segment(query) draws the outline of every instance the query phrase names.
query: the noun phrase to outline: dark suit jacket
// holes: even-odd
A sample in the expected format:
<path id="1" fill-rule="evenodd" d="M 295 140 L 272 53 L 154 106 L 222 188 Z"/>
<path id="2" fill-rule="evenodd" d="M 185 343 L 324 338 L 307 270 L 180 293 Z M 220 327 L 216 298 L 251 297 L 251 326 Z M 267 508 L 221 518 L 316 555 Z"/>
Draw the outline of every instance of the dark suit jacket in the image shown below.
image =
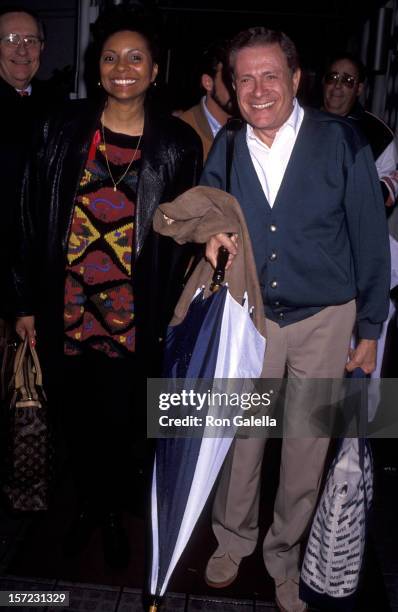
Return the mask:
<path id="1" fill-rule="evenodd" d="M 60 102 L 60 98 L 46 82 L 32 80 L 32 92 L 30 96 L 21 97 L 13 87 L 0 78 L 0 105 L 2 116 L 2 127 L 0 131 L 0 170 L 1 198 L 0 249 L 0 285 L 1 289 L 0 306 L 0 316 L 8 313 L 11 308 L 10 301 L 10 264 L 15 241 L 13 230 L 15 222 L 15 212 L 18 205 L 24 167 L 27 160 L 31 142 L 35 127 L 39 121 L 45 118 L 56 105 Z"/>

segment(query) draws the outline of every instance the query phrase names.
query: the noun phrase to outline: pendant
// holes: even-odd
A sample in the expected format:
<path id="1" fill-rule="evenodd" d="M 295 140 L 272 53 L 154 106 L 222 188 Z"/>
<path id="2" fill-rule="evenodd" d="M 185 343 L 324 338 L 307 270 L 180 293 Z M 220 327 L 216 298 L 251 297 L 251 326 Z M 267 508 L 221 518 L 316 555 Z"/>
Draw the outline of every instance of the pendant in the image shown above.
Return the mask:
<path id="1" fill-rule="evenodd" d="M 113 190 L 115 193 L 117 190 L 116 185 L 114 185 Z"/>

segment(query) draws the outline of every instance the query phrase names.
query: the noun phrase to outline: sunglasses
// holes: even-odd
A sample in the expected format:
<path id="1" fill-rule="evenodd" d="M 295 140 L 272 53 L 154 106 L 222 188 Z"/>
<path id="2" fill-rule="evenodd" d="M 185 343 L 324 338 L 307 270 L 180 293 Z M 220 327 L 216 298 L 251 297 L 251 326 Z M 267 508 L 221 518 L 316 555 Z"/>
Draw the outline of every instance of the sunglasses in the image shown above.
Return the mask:
<path id="1" fill-rule="evenodd" d="M 337 72 L 330 72 L 325 75 L 324 80 L 326 84 L 335 84 L 340 83 L 347 88 L 352 89 L 357 81 L 357 79 L 351 75 L 344 73 L 341 74 Z"/>

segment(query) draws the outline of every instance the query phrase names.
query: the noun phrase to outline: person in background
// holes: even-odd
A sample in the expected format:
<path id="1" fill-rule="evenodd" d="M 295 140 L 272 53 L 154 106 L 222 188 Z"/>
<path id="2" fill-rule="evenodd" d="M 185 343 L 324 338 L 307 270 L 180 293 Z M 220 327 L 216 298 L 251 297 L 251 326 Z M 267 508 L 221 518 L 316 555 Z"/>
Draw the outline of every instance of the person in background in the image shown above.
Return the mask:
<path id="1" fill-rule="evenodd" d="M 190 127 L 175 117 L 163 116 L 153 110 L 150 91 L 157 77 L 159 49 L 151 21 L 118 6 L 100 17 L 95 26 L 95 44 L 98 54 L 100 102 L 75 100 L 43 124 L 37 147 L 25 173 L 20 213 L 19 255 L 14 268 L 16 295 L 16 329 L 21 338 L 28 334 L 30 342 L 36 344 L 42 360 L 50 407 L 63 413 L 78 501 L 78 512 L 67 541 L 67 553 L 76 553 L 87 541 L 97 522 L 102 526 L 105 562 L 113 568 L 125 567 L 129 558 L 129 546 L 122 520 L 126 496 L 133 486 L 132 474 L 136 466 L 132 454 L 133 444 L 144 442 L 146 429 L 146 402 L 143 390 L 145 377 L 158 372 L 160 341 L 182 286 L 183 276 L 191 254 L 152 231 L 152 217 L 159 203 L 173 199 L 196 183 L 202 167 L 201 141 Z"/>
<path id="2" fill-rule="evenodd" d="M 43 26 L 38 17 L 26 9 L 2 9 L 0 13 L 0 73 L 2 93 L 7 92 L 17 100 L 17 95 L 23 97 L 28 96 L 33 98 L 39 93 L 35 91 L 41 87 L 33 80 L 40 66 L 40 60 L 45 38 Z"/>
<path id="3" fill-rule="evenodd" d="M 14 216 L 19 194 L 24 166 L 26 162 L 33 130 L 36 122 L 45 116 L 60 100 L 47 82 L 38 80 L 35 76 L 39 68 L 45 41 L 45 34 L 43 25 L 39 18 L 27 8 L 19 7 L 3 7 L 0 11 L 0 102 L 3 120 L 2 128 L 0 132 L 0 178 L 2 186 L 2 220 L 0 234 L 0 284 L 2 288 L 0 302 L 0 316 L 5 316 L 10 313 L 10 262 L 13 245 L 13 232 Z"/>
<path id="4" fill-rule="evenodd" d="M 301 75 L 296 46 L 284 33 L 256 27 L 240 32 L 230 44 L 229 61 L 243 123 L 235 135 L 229 190 L 241 205 L 249 231 L 263 297 L 267 343 L 262 378 L 281 379 L 286 375 L 297 393 L 287 398 L 283 417 L 300 425 L 316 414 L 317 402 L 309 399 L 311 379 L 341 379 L 345 372 L 360 367 L 369 374 L 375 367 L 377 339 L 388 311 L 389 265 L 387 226 L 379 184 L 370 148 L 360 134 L 347 121 L 313 109 L 302 108 L 296 98 Z M 299 595 L 300 547 L 315 509 L 329 443 L 327 437 L 299 436 L 296 428 L 283 438 L 279 484 L 275 502 L 273 520 L 264 540 L 263 551 L 266 568 L 274 580 L 277 606 L 283 612 L 301 612 L 307 608 Z M 217 547 L 208 562 L 205 573 L 207 583 L 216 588 L 226 587 L 237 578 L 242 559 L 254 552 L 259 534 L 259 501 L 261 469 L 265 440 L 258 438 L 236 438 L 225 462 L 214 500 L 212 521 Z M 212 147 L 201 178 L 201 184 L 222 189 L 226 188 L 226 151 L 227 129 L 222 129 Z M 217 234 L 207 243 L 206 256 L 215 267 L 219 246 L 224 246 L 230 252 L 230 264 L 240 245 L 224 234 Z M 358 324 L 360 340 L 355 350 L 349 353 L 350 340 L 355 320 Z"/>
<path id="5" fill-rule="evenodd" d="M 233 113 L 234 108 L 229 89 L 225 82 L 226 47 L 225 43 L 217 42 L 207 48 L 203 54 L 200 67 L 200 83 L 205 93 L 199 103 L 178 115 L 184 121 L 193 127 L 202 140 L 204 156 L 205 161 L 215 137 L 222 126 L 224 126 Z"/>
<path id="6" fill-rule="evenodd" d="M 362 62 L 354 55 L 347 53 L 341 53 L 333 58 L 328 65 L 323 77 L 323 110 L 346 118 L 353 122 L 362 132 L 368 140 L 372 150 L 386 206 L 391 207 L 395 204 L 398 194 L 398 152 L 394 134 L 384 121 L 372 113 L 364 109 L 359 100 L 364 88 L 366 77 L 366 69 Z"/>
<path id="7" fill-rule="evenodd" d="M 391 258 L 391 289 L 396 294 L 398 274 L 398 242 L 395 228 L 398 211 L 395 205 L 398 197 L 398 153 L 396 140 L 392 131 L 383 120 L 363 108 L 359 101 L 365 85 L 366 69 L 362 62 L 354 55 L 344 52 L 335 56 L 328 65 L 323 77 L 323 107 L 326 111 L 346 118 L 359 128 L 368 140 L 373 154 L 386 208 L 386 213 L 389 218 L 389 234 Z M 389 323 L 396 315 L 396 300 L 390 298 L 389 314 L 383 325 L 378 344 L 376 367 L 371 376 L 374 380 L 383 377 L 383 362 L 388 361 L 391 355 L 398 354 L 398 347 L 394 343 L 395 333 L 391 343 L 388 338 Z M 397 445 L 395 440 L 373 439 L 372 444 L 374 452 L 375 464 L 381 467 L 398 467 Z M 369 418 L 373 420 L 380 400 L 380 395 L 377 386 L 373 383 L 369 399 Z"/>

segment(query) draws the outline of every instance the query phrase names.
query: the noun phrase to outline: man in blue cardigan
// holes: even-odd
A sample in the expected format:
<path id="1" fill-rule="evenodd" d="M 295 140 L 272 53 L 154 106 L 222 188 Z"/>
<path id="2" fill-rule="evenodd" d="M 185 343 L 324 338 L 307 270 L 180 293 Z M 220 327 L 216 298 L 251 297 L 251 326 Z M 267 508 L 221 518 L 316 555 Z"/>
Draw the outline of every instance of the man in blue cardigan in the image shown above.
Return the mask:
<path id="1" fill-rule="evenodd" d="M 389 279 L 389 259 L 388 238 L 383 200 L 370 148 L 346 120 L 317 111 L 302 109 L 295 98 L 300 79 L 300 71 L 295 46 L 285 34 L 258 27 L 239 33 L 231 43 L 229 59 L 238 103 L 244 123 L 235 136 L 229 189 L 242 206 L 250 234 L 263 298 L 266 321 L 267 347 L 262 377 L 271 378 L 329 379 L 342 378 L 345 372 L 360 367 L 369 374 L 375 367 L 377 338 L 388 311 Z M 329 441 L 325 438 L 290 438 L 283 439 L 279 488 L 275 503 L 273 523 L 266 536 L 263 547 L 265 566 L 275 582 L 277 604 L 282 611 L 299 612 L 306 609 L 298 590 L 300 544 L 315 507 Z M 213 529 L 219 545 L 207 564 L 205 577 L 209 585 L 219 588 L 228 586 L 237 576 L 241 559 L 253 552 L 257 542 L 260 475 L 265 440 L 251 438 L 236 440 L 224 466 L 213 508 Z M 202 176 L 201 184 L 226 189 L 226 128 L 216 138 Z M 222 245 L 230 251 L 229 266 L 240 245 L 223 234 L 218 234 L 207 243 L 206 256 L 215 265 L 218 248 Z M 298 397 L 286 408 L 297 420 L 307 418 L 313 408 L 307 400 Z M 350 338 L 356 321 L 361 339 L 354 352 L 349 352 Z"/>

